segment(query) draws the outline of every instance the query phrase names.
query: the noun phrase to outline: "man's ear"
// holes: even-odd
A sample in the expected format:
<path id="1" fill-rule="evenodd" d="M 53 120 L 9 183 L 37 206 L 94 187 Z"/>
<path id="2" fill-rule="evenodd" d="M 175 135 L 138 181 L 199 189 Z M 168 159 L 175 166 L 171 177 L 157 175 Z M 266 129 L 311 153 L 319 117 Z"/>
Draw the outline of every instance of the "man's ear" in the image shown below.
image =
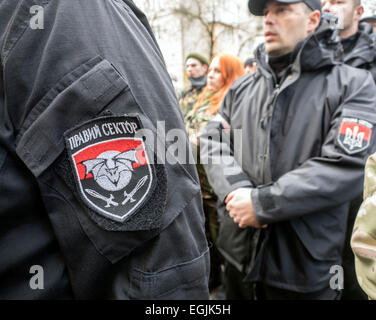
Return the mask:
<path id="1" fill-rule="evenodd" d="M 209 72 L 208 71 L 208 65 L 206 64 L 204 64 L 205 73 Z"/>
<path id="2" fill-rule="evenodd" d="M 321 17 L 321 14 L 319 10 L 314 10 L 316 11 L 311 12 L 309 16 L 308 27 L 307 31 L 309 35 L 310 34 L 313 33 L 319 25 Z"/>
<path id="3" fill-rule="evenodd" d="M 354 19 L 356 22 L 360 22 L 359 21 L 364 12 L 364 7 L 361 5 L 360 5 L 355 9 L 354 15 Z"/>

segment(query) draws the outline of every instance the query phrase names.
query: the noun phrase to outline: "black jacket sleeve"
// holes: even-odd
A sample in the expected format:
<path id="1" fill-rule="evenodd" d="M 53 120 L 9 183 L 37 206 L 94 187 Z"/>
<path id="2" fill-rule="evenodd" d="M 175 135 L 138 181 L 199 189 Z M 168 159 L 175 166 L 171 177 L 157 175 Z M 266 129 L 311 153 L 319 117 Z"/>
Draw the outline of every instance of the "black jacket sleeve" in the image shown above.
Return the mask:
<path id="1" fill-rule="evenodd" d="M 237 139 L 237 135 L 240 134 L 240 130 L 233 130 L 231 127 L 230 116 L 233 105 L 233 99 L 234 89 L 231 89 L 225 97 L 219 112 L 209 123 L 200 137 L 200 159 L 203 164 L 208 177 L 209 182 L 217 195 L 220 201 L 224 201 L 227 195 L 234 190 L 243 187 L 252 187 L 253 185 L 248 175 L 242 169 L 241 165 L 237 162 L 234 150 L 239 150 L 242 148 L 234 148 L 233 143 L 242 139 Z"/>
<path id="2" fill-rule="evenodd" d="M 285 174 L 272 184 L 252 190 L 251 196 L 259 224 L 269 224 L 285 220 L 289 220 L 337 206 L 354 198 L 354 190 L 362 190 L 363 176 L 363 170 L 367 157 L 375 151 L 376 145 L 375 129 L 376 119 L 375 113 L 376 107 L 376 88 L 370 73 L 362 72 L 362 79 L 358 78 L 350 83 L 344 94 L 343 102 L 332 115 L 331 127 L 321 148 L 321 156 L 310 158 L 297 168 Z M 354 153 L 341 146 L 340 139 L 340 126 L 347 119 L 358 119 L 366 121 L 372 125 L 372 132 L 367 148 Z"/>

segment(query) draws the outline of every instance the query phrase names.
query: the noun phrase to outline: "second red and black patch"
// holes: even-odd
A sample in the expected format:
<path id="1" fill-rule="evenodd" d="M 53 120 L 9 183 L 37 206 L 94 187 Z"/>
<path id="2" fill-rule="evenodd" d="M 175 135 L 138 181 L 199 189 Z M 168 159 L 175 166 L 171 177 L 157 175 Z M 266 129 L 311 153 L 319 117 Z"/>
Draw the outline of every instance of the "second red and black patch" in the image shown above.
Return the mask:
<path id="1" fill-rule="evenodd" d="M 367 121 L 355 118 L 343 118 L 342 121 L 337 139 L 341 147 L 349 154 L 354 154 L 363 151 L 369 147 L 372 134 L 373 125 Z"/>

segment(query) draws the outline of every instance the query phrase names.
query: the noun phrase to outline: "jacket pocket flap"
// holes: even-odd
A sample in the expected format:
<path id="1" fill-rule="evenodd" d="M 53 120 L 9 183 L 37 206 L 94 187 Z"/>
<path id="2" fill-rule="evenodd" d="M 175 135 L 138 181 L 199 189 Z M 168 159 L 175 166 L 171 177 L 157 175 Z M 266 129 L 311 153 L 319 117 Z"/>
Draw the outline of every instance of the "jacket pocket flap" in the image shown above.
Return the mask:
<path id="1" fill-rule="evenodd" d="M 91 69 L 76 80 L 61 92 L 56 95 L 56 86 L 49 92 L 31 112 L 25 123 L 30 122 L 30 118 L 36 118 L 26 129 L 22 130 L 16 150 L 18 154 L 33 173 L 37 177 L 56 160 L 58 156 L 64 149 L 64 144 L 63 133 L 70 128 L 83 121 L 91 118 L 97 114 L 110 102 L 128 86 L 124 79 L 120 76 L 111 64 L 106 60 L 96 57 L 69 74 L 61 81 L 74 78 L 79 70 L 98 61 Z M 46 101 L 51 101 L 51 95 L 57 96 L 44 108 Z"/>

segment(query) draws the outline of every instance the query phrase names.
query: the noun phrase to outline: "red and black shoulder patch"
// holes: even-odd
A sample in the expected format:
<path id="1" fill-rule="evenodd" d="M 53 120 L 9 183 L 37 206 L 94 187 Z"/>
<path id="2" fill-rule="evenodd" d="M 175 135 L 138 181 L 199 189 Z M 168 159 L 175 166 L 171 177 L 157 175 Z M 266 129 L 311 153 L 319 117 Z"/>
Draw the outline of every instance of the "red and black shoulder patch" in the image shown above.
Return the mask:
<path id="1" fill-rule="evenodd" d="M 370 122 L 363 120 L 355 118 L 343 118 L 338 135 L 337 140 L 340 146 L 349 154 L 355 154 L 367 149 L 369 147 L 372 134 L 373 126 Z"/>
<path id="2" fill-rule="evenodd" d="M 141 120 L 136 116 L 112 116 L 96 118 L 69 131 L 65 135 L 65 140 L 79 195 L 83 202 L 93 210 L 104 217 L 119 222 L 124 222 L 134 214 L 145 202 L 152 193 L 155 185 L 154 173 L 146 151 L 143 139 L 137 136 L 137 132 L 142 129 Z"/>

